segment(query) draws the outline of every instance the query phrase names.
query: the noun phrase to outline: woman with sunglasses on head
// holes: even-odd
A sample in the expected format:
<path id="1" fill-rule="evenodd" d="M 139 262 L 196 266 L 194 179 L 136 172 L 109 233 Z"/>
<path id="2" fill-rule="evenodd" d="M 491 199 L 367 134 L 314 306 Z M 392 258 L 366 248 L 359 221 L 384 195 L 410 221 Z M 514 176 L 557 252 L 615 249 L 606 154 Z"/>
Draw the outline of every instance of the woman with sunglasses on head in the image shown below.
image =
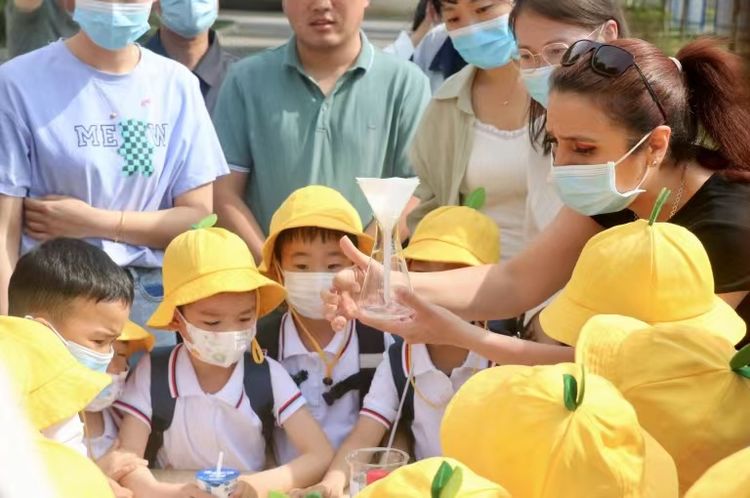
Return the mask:
<path id="1" fill-rule="evenodd" d="M 748 320 L 750 276 L 750 94 L 745 88 L 741 60 L 706 39 L 687 44 L 673 60 L 653 46 L 640 40 L 619 40 L 606 45 L 585 39 L 569 47 L 551 81 L 547 129 L 554 156 L 553 180 L 566 206 L 550 226 L 532 242 L 526 250 L 507 263 L 435 274 L 413 274 L 414 293 L 402 295 L 402 300 L 417 311 L 414 319 L 402 322 L 371 323 L 378 328 L 396 333 L 415 343 L 447 343 L 472 350 L 499 363 L 532 364 L 572 361 L 573 349 L 562 346 L 536 344 L 495 335 L 465 325 L 451 311 L 473 320 L 512 316 L 543 301 L 565 285 L 587 240 L 607 228 L 639 218 L 648 219 L 660 191 L 666 187 L 674 193 L 658 218 L 688 228 L 704 245 L 713 269 L 716 293 Z M 356 289 L 355 271 L 338 275 L 335 292 L 326 296 L 329 316 L 337 326 L 344 316 L 359 314 L 349 292 Z M 345 244 L 349 257 L 365 268 L 368 259 Z"/>

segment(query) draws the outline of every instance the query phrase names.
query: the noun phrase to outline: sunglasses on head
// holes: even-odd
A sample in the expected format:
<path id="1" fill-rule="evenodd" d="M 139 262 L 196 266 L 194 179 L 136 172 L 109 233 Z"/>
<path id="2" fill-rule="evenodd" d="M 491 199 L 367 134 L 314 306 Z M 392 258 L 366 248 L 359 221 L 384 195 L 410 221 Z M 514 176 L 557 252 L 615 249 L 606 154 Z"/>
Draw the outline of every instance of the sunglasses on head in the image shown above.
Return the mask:
<path id="1" fill-rule="evenodd" d="M 597 74 L 608 77 L 617 77 L 625 73 L 629 68 L 634 67 L 638 73 L 646 88 L 661 113 L 665 123 L 669 122 L 666 114 L 656 94 L 636 62 L 634 56 L 623 48 L 590 40 L 579 40 L 569 47 L 561 61 L 562 67 L 568 67 L 574 65 L 584 56 L 593 51 L 590 61 L 591 69 Z"/>

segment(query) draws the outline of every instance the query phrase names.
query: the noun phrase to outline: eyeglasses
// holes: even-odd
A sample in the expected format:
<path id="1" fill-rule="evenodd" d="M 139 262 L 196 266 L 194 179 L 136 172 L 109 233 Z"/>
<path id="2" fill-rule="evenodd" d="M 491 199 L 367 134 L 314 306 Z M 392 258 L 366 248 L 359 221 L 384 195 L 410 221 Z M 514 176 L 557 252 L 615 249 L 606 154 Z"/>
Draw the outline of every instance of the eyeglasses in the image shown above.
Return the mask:
<path id="1" fill-rule="evenodd" d="M 540 53 L 536 54 L 527 49 L 519 49 L 519 64 L 522 69 L 534 69 L 542 66 L 559 64 L 563 56 L 569 48 L 567 44 L 560 42 L 544 46 Z"/>
<path id="2" fill-rule="evenodd" d="M 667 116 L 654 90 L 637 64 L 633 55 L 624 49 L 616 46 L 587 40 L 579 40 L 572 45 L 562 57 L 561 64 L 565 68 L 574 65 L 584 56 L 590 52 L 594 51 L 590 61 L 591 69 L 597 74 L 608 77 L 618 77 L 625 73 L 630 67 L 634 67 L 644 84 L 651 97 L 661 113 L 665 123 L 669 122 Z"/>

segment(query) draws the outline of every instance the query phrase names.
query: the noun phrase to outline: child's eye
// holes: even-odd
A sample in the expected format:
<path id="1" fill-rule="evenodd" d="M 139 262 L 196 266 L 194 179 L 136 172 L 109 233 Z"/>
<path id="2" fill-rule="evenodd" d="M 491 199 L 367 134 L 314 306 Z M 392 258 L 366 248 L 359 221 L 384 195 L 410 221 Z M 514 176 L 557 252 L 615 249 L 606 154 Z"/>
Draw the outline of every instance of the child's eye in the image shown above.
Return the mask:
<path id="1" fill-rule="evenodd" d="M 495 6 L 491 5 L 486 5 L 488 6 L 484 6 L 477 9 L 476 12 L 480 14 L 487 12 L 493 8 Z"/>
<path id="2" fill-rule="evenodd" d="M 596 149 L 593 147 L 582 146 L 576 145 L 574 148 L 574 152 L 578 154 L 585 155 L 590 155 Z"/>
<path id="3" fill-rule="evenodd" d="M 298 265 L 294 265 L 295 269 L 299 271 L 307 271 L 309 267 L 306 265 L 300 264 L 296 264 Z"/>
<path id="4" fill-rule="evenodd" d="M 344 268 L 343 265 L 339 264 L 330 264 L 332 265 L 328 265 L 328 271 L 331 272 L 338 271 Z"/>
<path id="5" fill-rule="evenodd" d="M 221 323 L 219 322 L 221 321 L 204 321 L 203 323 L 208 326 L 215 326 Z"/>
<path id="6" fill-rule="evenodd" d="M 255 321 L 255 317 L 243 317 L 245 318 L 240 318 L 240 322 L 245 323 L 251 322 Z"/>

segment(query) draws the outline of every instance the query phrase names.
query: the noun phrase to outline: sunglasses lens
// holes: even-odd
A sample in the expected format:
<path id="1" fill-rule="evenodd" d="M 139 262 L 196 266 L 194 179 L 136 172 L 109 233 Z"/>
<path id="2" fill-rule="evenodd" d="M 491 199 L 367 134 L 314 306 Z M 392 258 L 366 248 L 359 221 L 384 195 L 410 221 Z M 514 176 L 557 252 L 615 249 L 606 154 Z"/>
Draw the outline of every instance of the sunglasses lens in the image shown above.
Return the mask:
<path id="1" fill-rule="evenodd" d="M 570 66 L 575 64 L 584 55 L 591 51 L 597 44 L 590 40 L 579 40 L 572 45 L 563 56 L 561 63 L 564 66 Z"/>
<path id="2" fill-rule="evenodd" d="M 595 71 L 603 75 L 614 76 L 618 76 L 622 74 L 630 67 L 634 64 L 634 59 L 632 55 L 624 49 L 614 46 L 604 45 L 596 52 L 592 60 L 592 65 Z"/>

